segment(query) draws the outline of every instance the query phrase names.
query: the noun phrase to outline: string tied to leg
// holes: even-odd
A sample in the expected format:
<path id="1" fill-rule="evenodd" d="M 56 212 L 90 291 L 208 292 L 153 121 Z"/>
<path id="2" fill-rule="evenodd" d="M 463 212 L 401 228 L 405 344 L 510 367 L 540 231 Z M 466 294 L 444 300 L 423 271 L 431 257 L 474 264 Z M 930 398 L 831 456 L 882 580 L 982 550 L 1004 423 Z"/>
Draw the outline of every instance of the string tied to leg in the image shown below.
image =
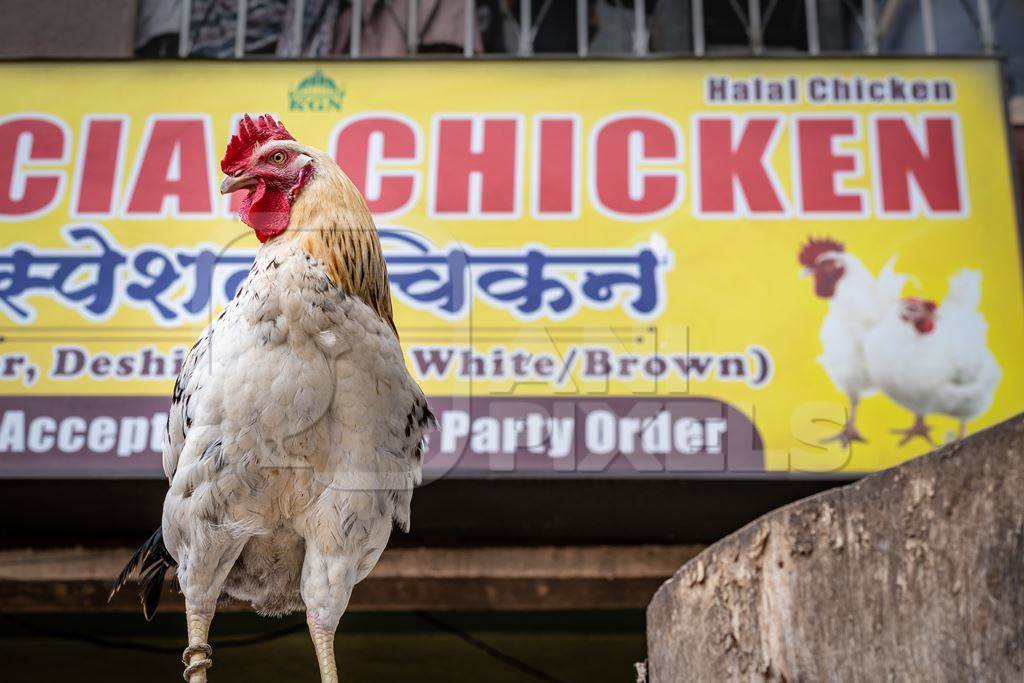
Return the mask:
<path id="1" fill-rule="evenodd" d="M 185 649 L 182 655 L 182 662 L 186 667 L 183 676 L 184 680 L 188 682 L 193 674 L 211 668 L 213 664 L 212 659 L 212 648 L 206 643 L 191 645 Z M 203 654 L 204 658 L 191 662 L 192 656 L 197 654 Z"/>

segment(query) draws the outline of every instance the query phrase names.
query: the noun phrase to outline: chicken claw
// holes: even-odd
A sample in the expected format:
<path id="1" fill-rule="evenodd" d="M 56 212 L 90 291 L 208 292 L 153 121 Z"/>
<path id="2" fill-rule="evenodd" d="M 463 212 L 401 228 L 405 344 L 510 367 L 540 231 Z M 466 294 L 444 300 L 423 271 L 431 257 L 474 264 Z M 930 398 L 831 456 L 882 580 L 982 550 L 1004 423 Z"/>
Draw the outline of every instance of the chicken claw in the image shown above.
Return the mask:
<path id="1" fill-rule="evenodd" d="M 852 422 L 847 422 L 841 431 L 831 436 L 821 439 L 820 443 L 824 444 L 838 441 L 844 448 L 849 447 L 852 442 L 861 442 L 866 443 L 867 441 L 860 433 L 856 427 Z"/>
<path id="2" fill-rule="evenodd" d="M 910 427 L 905 429 L 893 429 L 891 433 L 903 435 L 903 437 L 899 442 L 898 446 L 904 446 L 915 437 L 920 437 L 926 440 L 932 446 L 936 445 L 930 434 L 931 428 L 926 424 L 922 415 L 916 415 L 914 424 Z"/>

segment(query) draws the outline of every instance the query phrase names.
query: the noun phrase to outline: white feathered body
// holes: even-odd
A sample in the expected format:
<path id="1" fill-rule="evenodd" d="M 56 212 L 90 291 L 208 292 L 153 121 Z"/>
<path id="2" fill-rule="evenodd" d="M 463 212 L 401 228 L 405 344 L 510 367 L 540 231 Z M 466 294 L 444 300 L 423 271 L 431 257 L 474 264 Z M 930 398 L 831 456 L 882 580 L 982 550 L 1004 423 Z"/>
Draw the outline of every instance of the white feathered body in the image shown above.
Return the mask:
<path id="1" fill-rule="evenodd" d="M 872 382 L 897 402 L 918 415 L 941 413 L 966 421 L 988 410 L 1001 375 L 1000 367 L 986 343 L 987 323 L 978 311 L 981 275 L 977 270 L 963 270 L 950 278 L 949 292 L 936 313 L 934 328 L 931 332 L 920 334 L 911 323 L 901 319 L 899 306 L 892 307 L 879 324 L 865 337 L 865 353 Z"/>
<path id="2" fill-rule="evenodd" d="M 823 351 L 818 360 L 837 389 L 849 396 L 860 398 L 871 394 L 876 388 L 868 371 L 864 351 L 864 337 L 882 318 L 885 312 L 898 301 L 906 277 L 893 273 L 894 259 L 890 259 L 876 279 L 856 257 L 850 254 L 837 252 L 830 255 L 844 265 L 845 272 L 838 282 L 820 331 L 820 339 Z"/>
<path id="3" fill-rule="evenodd" d="M 375 311 L 331 282 L 324 265 L 293 240 L 271 240 L 259 250 L 252 271 L 224 312 L 207 328 L 191 352 L 175 388 L 163 461 L 170 484 L 162 520 L 164 542 L 178 564 L 179 581 L 218 583 L 192 565 L 192 555 L 213 549 L 235 560 L 216 569 L 227 574 L 224 593 L 249 602 L 262 614 L 280 614 L 331 601 L 315 592 L 351 588 L 373 568 L 388 541 L 393 522 L 408 528 L 412 487 L 420 481 L 420 445 L 432 421 L 425 398 L 407 370 L 395 331 Z M 306 545 L 320 549 L 313 557 Z"/>

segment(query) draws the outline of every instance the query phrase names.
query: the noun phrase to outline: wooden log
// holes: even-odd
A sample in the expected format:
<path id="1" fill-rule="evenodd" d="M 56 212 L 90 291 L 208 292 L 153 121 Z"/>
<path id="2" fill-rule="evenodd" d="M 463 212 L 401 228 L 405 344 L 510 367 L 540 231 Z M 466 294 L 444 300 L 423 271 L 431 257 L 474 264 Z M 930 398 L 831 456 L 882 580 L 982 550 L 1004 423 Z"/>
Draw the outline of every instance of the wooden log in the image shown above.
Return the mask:
<path id="1" fill-rule="evenodd" d="M 1024 680 L 1024 415 L 968 439 L 859 482 L 788 505 L 761 518 L 715 544 L 689 562 L 658 590 L 647 610 L 649 680 L 654 682 L 738 680 L 743 681 L 883 681 Z"/>

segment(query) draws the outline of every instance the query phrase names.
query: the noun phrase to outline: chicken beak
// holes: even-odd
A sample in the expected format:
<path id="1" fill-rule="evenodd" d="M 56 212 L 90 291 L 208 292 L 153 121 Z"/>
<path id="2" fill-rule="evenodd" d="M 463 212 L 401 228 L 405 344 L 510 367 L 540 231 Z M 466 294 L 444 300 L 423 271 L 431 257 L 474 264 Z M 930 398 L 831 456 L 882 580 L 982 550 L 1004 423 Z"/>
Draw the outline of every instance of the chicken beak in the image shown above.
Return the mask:
<path id="1" fill-rule="evenodd" d="M 800 270 L 799 276 L 802 278 L 807 278 L 812 274 L 813 270 L 807 267 L 805 267 Z"/>
<path id="2" fill-rule="evenodd" d="M 225 177 L 221 184 L 220 189 L 221 194 L 229 194 L 244 189 L 253 187 L 257 184 L 258 180 L 255 176 L 247 175 L 241 175 L 239 176 L 229 176 Z"/>

